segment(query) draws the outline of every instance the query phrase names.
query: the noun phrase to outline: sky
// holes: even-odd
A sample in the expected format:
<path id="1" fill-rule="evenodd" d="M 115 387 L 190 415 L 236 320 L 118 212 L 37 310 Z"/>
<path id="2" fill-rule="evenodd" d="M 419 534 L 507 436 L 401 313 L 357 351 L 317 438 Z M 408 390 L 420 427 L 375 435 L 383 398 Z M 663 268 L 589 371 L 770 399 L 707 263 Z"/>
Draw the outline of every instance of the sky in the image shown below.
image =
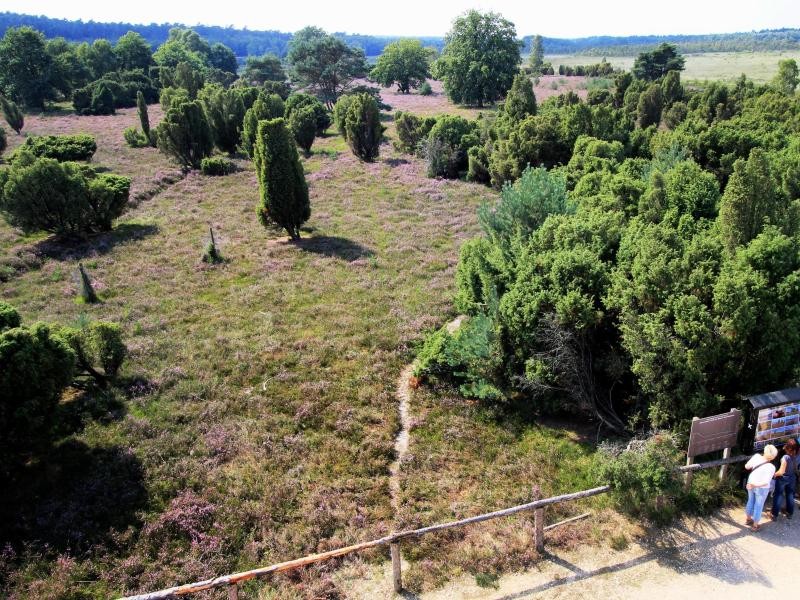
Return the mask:
<path id="1" fill-rule="evenodd" d="M 573 38 L 597 35 L 646 35 L 724 33 L 789 27 L 800 28 L 800 0 L 672 0 L 657 3 L 644 0 L 564 0 L 552 1 L 511 0 L 477 1 L 441 0 L 364 1 L 348 0 L 303 0 L 255 3 L 236 0 L 220 2 L 134 0 L 129 2 L 108 1 L 102 2 L 51 0 L 3 0 L 1 9 L 5 11 L 106 22 L 206 24 L 252 29 L 273 29 L 292 32 L 308 25 L 318 26 L 330 32 L 338 31 L 376 35 L 439 36 L 446 34 L 454 18 L 469 9 L 498 12 L 515 24 L 518 36 L 540 34 L 549 37 Z"/>

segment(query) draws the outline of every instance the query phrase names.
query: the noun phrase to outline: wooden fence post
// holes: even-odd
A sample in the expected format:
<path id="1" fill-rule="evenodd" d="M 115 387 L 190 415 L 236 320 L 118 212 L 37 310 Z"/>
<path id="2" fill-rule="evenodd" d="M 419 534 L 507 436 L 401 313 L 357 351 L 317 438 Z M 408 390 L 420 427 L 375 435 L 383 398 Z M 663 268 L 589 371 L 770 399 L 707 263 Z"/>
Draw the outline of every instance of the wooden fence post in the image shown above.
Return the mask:
<path id="1" fill-rule="evenodd" d="M 401 561 L 399 542 L 392 542 L 390 545 L 390 549 L 392 564 L 393 584 L 395 593 L 400 593 L 402 590 Z"/>
<path id="2" fill-rule="evenodd" d="M 544 550 L 544 508 L 539 508 L 534 510 L 534 540 L 536 551 L 541 554 Z"/>
<path id="3" fill-rule="evenodd" d="M 720 469 L 719 476 L 719 480 L 722 481 L 725 479 L 728 473 L 728 465 L 722 465 Z M 730 458 L 732 450 L 731 448 L 725 448 L 723 451 L 723 459 L 727 459 Z M 729 412 L 735 412 L 738 410 L 734 408 Z"/>
<path id="4" fill-rule="evenodd" d="M 719 473 L 719 479 L 722 483 L 726 477 L 728 472 L 728 465 L 721 465 Z M 732 449 L 730 448 L 725 448 L 723 451 L 723 459 L 727 459 L 730 458 Z"/>
<path id="5" fill-rule="evenodd" d="M 684 475 L 684 488 L 687 492 L 690 489 L 693 476 L 693 471 L 687 471 Z M 694 457 L 689 457 L 687 454 L 687 459 L 686 466 L 690 466 L 690 465 L 694 464 Z M 693 421 L 699 420 L 699 417 L 693 417 Z"/>

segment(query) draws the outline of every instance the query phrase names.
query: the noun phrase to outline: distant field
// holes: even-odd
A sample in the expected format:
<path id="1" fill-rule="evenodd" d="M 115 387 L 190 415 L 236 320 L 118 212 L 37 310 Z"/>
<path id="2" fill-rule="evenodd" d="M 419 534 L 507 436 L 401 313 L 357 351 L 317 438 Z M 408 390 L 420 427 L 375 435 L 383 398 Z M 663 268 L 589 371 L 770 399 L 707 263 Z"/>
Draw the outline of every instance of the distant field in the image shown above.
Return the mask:
<path id="1" fill-rule="evenodd" d="M 800 50 L 793 51 L 759 52 L 730 52 L 686 54 L 686 68 L 682 75 L 683 80 L 733 80 L 743 73 L 756 82 L 765 82 L 771 79 L 777 71 L 778 60 L 789 58 L 800 60 Z M 600 61 L 599 57 L 582 55 L 550 55 L 545 58 L 551 62 L 556 70 L 560 64 L 567 65 L 575 65 L 592 64 Z M 607 59 L 612 65 L 619 68 L 630 70 L 636 56 L 608 57 Z"/>

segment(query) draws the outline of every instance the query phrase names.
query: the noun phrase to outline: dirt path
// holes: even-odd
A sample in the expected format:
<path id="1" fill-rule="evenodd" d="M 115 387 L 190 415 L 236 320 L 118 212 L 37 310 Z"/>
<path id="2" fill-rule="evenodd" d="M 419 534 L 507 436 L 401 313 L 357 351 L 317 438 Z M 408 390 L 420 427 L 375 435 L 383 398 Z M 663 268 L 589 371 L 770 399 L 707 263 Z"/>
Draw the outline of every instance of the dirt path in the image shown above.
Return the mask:
<path id="1" fill-rule="evenodd" d="M 473 600 L 511 600 L 580 598 L 681 600 L 695 598 L 706 600 L 742 600 L 758 597 L 795 597 L 800 591 L 800 514 L 792 521 L 768 522 L 756 535 L 742 525 L 744 515 L 742 509 L 731 509 L 707 519 L 688 519 L 655 537 L 632 544 L 624 551 L 614 551 L 607 547 L 590 547 L 574 552 L 551 550 L 532 570 L 499 578 L 496 588 L 479 588 L 472 577 L 463 577 L 434 592 L 418 596 L 408 593 L 404 597 L 422 600 L 466 599 Z M 392 598 L 389 569 L 385 565 L 371 574 L 376 580 L 363 580 L 352 588 L 352 597 Z"/>
<path id="2" fill-rule="evenodd" d="M 400 483 L 399 471 L 403 459 L 406 455 L 409 447 L 410 421 L 409 411 L 412 393 L 411 380 L 413 373 L 413 364 L 409 364 L 401 372 L 398 379 L 396 389 L 396 396 L 398 400 L 398 408 L 400 420 L 400 430 L 396 436 L 394 445 L 395 455 L 395 460 L 390 466 L 390 488 L 392 505 L 396 515 L 399 509 Z M 446 325 L 448 332 L 452 334 L 459 328 L 465 316 L 460 315 Z"/>

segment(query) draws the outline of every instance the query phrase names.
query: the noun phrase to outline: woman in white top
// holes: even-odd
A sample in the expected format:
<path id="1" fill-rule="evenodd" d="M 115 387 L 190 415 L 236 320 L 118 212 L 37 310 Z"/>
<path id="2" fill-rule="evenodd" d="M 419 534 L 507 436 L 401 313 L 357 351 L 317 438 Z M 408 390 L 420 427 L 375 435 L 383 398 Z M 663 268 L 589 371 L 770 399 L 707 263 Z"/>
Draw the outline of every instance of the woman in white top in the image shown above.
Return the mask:
<path id="1" fill-rule="evenodd" d="M 758 531 L 763 507 L 770 489 L 770 485 L 776 470 L 772 462 L 777 457 L 777 448 L 772 445 L 768 445 L 764 448 L 763 455 L 755 454 L 745 465 L 745 469 L 751 472 L 747 481 L 748 500 L 746 507 L 746 524 L 751 526 L 752 531 Z"/>

